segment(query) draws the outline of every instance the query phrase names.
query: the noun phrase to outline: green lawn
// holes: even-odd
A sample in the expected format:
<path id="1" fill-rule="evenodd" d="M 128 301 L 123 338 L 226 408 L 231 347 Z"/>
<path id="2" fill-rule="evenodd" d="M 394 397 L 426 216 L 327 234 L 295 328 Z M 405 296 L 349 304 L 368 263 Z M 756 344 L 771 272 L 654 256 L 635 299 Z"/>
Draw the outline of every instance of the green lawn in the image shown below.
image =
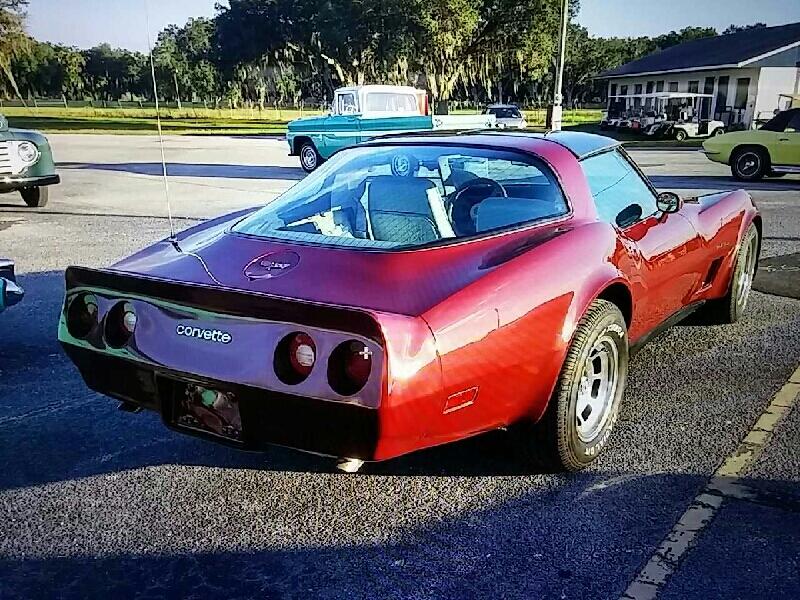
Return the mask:
<path id="1" fill-rule="evenodd" d="M 52 107 L 29 108 L 8 107 L 0 109 L 7 117 L 12 127 L 41 130 L 47 133 L 103 133 L 126 134 L 154 134 L 157 130 L 155 109 L 149 108 L 74 108 Z M 318 115 L 320 111 L 269 108 L 264 110 L 252 109 L 221 110 L 194 108 L 180 110 L 169 108 L 161 111 L 162 130 L 168 134 L 215 135 L 284 135 L 288 121 L 303 116 Z M 688 140 L 682 143 L 671 140 L 651 140 L 632 134 L 599 131 L 601 111 L 592 109 L 564 110 L 563 121 L 565 129 L 598 133 L 614 137 L 631 146 L 675 146 L 700 147 L 702 139 Z M 523 110 L 532 131 L 543 131 L 546 115 L 545 109 Z M 475 111 L 458 110 L 453 114 L 474 114 Z"/>

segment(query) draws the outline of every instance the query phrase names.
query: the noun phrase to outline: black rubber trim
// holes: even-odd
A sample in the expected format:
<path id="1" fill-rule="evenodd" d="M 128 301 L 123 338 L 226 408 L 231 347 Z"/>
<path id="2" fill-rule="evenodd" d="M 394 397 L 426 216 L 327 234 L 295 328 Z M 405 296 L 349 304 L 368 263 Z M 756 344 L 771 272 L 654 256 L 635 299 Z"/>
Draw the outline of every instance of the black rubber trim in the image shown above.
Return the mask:
<path id="1" fill-rule="evenodd" d="M 72 266 L 67 269 L 65 275 L 67 292 L 77 287 L 101 288 L 125 294 L 138 294 L 226 315 L 256 318 L 273 321 L 296 323 L 319 328 L 350 332 L 364 337 L 383 345 L 384 339 L 379 324 L 367 313 L 353 308 L 329 305 L 227 288 L 197 284 L 190 284 L 107 270 L 98 270 Z"/>
<path id="2" fill-rule="evenodd" d="M 262 451 L 274 444 L 325 455 L 373 460 L 379 436 L 379 410 L 341 402 L 335 402 L 303 397 L 199 377 L 194 375 L 144 364 L 63 343 L 65 352 L 78 368 L 88 387 L 97 392 L 125 402 L 128 410 L 139 407 L 159 412 L 165 425 L 176 431 L 245 450 Z M 229 441 L 218 436 L 176 426 L 174 422 L 174 410 L 187 383 L 194 383 L 216 390 L 233 392 L 239 400 L 242 422 L 243 442 Z"/>
<path id="3" fill-rule="evenodd" d="M 648 343 L 661 336 L 670 328 L 687 318 L 705 304 L 706 300 L 701 300 L 686 306 L 680 309 L 667 318 L 651 331 L 638 339 L 630 348 L 630 356 L 632 357 L 637 353 Z"/>

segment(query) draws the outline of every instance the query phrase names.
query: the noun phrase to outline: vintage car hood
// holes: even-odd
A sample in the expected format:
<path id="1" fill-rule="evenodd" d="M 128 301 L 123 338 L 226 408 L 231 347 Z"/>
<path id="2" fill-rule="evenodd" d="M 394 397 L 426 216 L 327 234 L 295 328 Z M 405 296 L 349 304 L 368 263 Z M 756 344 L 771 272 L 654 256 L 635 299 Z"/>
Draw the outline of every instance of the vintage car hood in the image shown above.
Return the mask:
<path id="1" fill-rule="evenodd" d="M 233 218 L 227 217 L 206 223 L 180 234 L 176 244 L 164 240 L 114 265 L 113 269 L 149 277 L 258 292 L 285 297 L 406 315 L 418 315 L 537 243 L 552 238 L 554 227 L 515 232 L 492 238 L 411 251 L 374 251 L 306 245 L 245 236 L 229 231 L 231 224 L 244 215 L 244 210 Z"/>
<path id="2" fill-rule="evenodd" d="M 289 132 L 307 131 L 319 129 L 324 123 L 327 118 L 327 115 L 323 116 L 303 117 L 289 121 L 287 128 Z"/>

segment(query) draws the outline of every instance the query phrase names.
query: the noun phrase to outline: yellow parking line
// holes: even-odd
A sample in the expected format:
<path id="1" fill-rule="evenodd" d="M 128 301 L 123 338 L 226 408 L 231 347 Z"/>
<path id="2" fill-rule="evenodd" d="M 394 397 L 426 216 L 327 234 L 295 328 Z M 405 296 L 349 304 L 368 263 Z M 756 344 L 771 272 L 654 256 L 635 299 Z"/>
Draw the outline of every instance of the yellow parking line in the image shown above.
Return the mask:
<path id="1" fill-rule="evenodd" d="M 800 394 L 800 366 L 775 396 L 737 448 L 717 470 L 675 525 L 628 587 L 622 596 L 622 600 L 651 600 L 655 599 L 703 531 L 710 525 L 726 498 L 742 498 L 750 495 L 747 489 L 739 481 L 741 475 L 759 457 L 770 440 L 775 428 L 788 414 L 795 405 Z"/>

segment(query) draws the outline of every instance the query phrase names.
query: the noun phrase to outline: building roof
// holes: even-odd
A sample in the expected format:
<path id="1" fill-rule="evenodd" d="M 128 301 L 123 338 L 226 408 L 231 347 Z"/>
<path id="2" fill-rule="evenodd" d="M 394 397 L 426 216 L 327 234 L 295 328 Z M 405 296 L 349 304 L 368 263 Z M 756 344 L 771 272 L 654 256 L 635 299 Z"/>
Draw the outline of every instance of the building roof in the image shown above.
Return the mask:
<path id="1" fill-rule="evenodd" d="M 780 26 L 752 29 L 726 35 L 721 35 L 689 41 L 646 56 L 601 74 L 601 78 L 607 78 L 631 75 L 641 75 L 715 68 L 722 67 L 741 67 L 795 46 L 800 46 L 800 22 Z"/>

